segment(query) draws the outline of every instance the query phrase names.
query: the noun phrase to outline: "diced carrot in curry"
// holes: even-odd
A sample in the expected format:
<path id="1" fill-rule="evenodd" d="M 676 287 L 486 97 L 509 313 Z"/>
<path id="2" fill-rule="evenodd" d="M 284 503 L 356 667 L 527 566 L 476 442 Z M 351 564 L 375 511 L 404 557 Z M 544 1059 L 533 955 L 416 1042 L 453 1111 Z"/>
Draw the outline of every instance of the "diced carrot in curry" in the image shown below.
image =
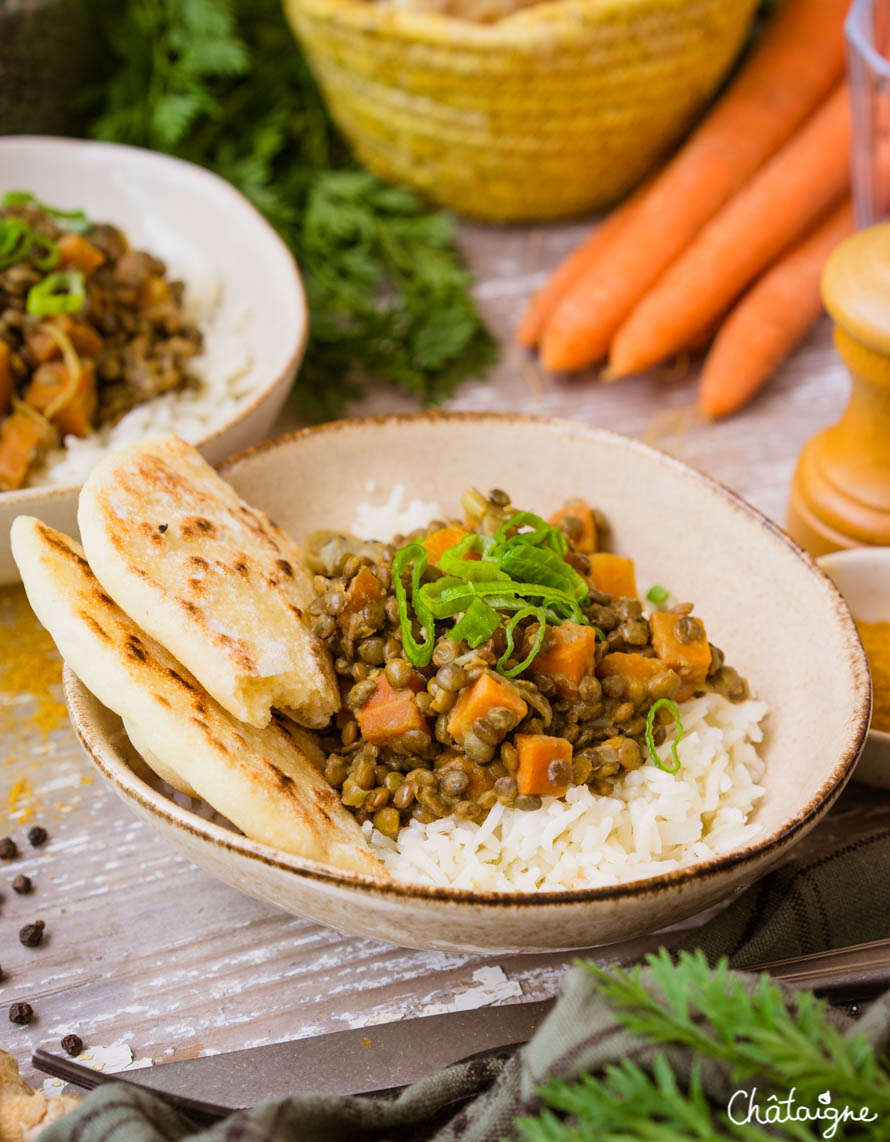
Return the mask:
<path id="1" fill-rule="evenodd" d="M 637 598 L 637 590 L 633 560 L 609 553 L 595 553 L 590 556 L 591 569 L 589 580 L 596 590 L 618 597 Z"/>
<path id="2" fill-rule="evenodd" d="M 140 309 L 149 309 L 156 305 L 166 303 L 169 295 L 169 283 L 160 275 L 150 275 L 146 280 L 140 290 L 137 304 Z"/>
<path id="3" fill-rule="evenodd" d="M 613 652 L 604 656 L 597 668 L 597 674 L 602 677 L 613 675 L 618 675 L 628 681 L 634 680 L 645 683 L 655 676 L 664 672 L 666 668 L 664 663 L 660 659 L 639 654 L 623 652 Z"/>
<path id="4" fill-rule="evenodd" d="M 572 518 L 578 520 L 581 526 L 580 535 L 574 539 L 575 548 L 579 551 L 588 554 L 593 553 L 596 549 L 596 526 L 591 508 L 584 500 L 578 499 L 567 503 L 552 514 L 548 521 L 552 525 L 558 525 L 563 519 Z"/>
<path id="5" fill-rule="evenodd" d="M 503 706 L 515 714 L 517 723 L 525 717 L 528 707 L 516 690 L 505 681 L 500 680 L 487 673 L 483 673 L 468 687 L 462 691 L 451 712 L 448 723 L 448 731 L 457 742 L 461 743 L 472 730 L 473 724 L 477 719 L 485 717 L 491 710 Z M 504 729 L 504 735 L 509 731 L 509 727 Z"/>
<path id="6" fill-rule="evenodd" d="M 488 766 L 481 766 L 464 755 L 446 751 L 436 759 L 435 768 L 437 774 L 458 769 L 465 773 L 469 779 L 469 784 L 462 795 L 465 799 L 476 800 L 495 786 L 495 778 Z"/>
<path id="7" fill-rule="evenodd" d="M 687 617 L 665 612 L 654 611 L 649 618 L 652 644 L 660 661 L 678 673 L 683 684 L 678 697 L 682 699 L 688 697 L 696 688 L 704 683 L 711 663 L 711 652 L 704 626 L 700 619 L 694 619 L 701 631 L 700 636 L 688 642 L 677 637 L 677 624 Z"/>
<path id="8" fill-rule="evenodd" d="M 106 260 L 104 254 L 80 235 L 73 233 L 66 233 L 58 242 L 60 268 L 70 268 L 79 270 L 88 276 L 92 273 Z"/>
<path id="9" fill-rule="evenodd" d="M 656 657 L 649 657 L 641 654 L 624 652 L 613 652 L 604 656 L 597 668 L 597 675 L 603 678 L 616 675 L 622 678 L 626 684 L 636 684 L 643 687 L 645 693 L 650 682 L 656 677 L 663 675 L 664 679 L 659 685 L 658 697 L 674 698 L 681 689 L 681 680 L 666 664 Z"/>
<path id="10" fill-rule="evenodd" d="M 357 574 L 353 578 L 347 591 L 343 609 L 344 614 L 354 614 L 360 612 L 369 602 L 378 601 L 385 597 L 386 592 L 379 580 L 367 566 L 363 565 Z"/>
<path id="11" fill-rule="evenodd" d="M 405 689 L 394 689 L 382 671 L 378 677 L 375 689 L 366 703 L 357 711 L 356 716 L 363 738 L 368 742 L 379 745 L 387 744 L 397 746 L 400 738 L 409 730 L 420 730 L 430 733 L 430 722 L 418 709 L 414 701 L 415 693 L 425 685 L 420 675 L 414 675 Z"/>
<path id="12" fill-rule="evenodd" d="M 443 527 L 433 532 L 423 540 L 423 545 L 427 553 L 428 562 L 430 566 L 437 566 L 444 552 L 455 546 L 468 535 L 468 531 L 458 525 Z"/>
<path id="13" fill-rule="evenodd" d="M 581 679 L 594 671 L 597 636 L 594 628 L 570 622 L 565 622 L 548 630 L 543 647 L 531 664 L 531 673 L 536 678 L 546 675 L 553 679 L 558 697 L 566 699 L 577 698 Z"/>
<path id="14" fill-rule="evenodd" d="M 88 357 L 96 357 L 104 344 L 103 339 L 93 327 L 84 322 L 74 320 L 68 315 L 55 315 L 46 321 L 54 326 L 67 336 L 78 353 Z M 38 327 L 27 331 L 25 337 L 28 347 L 36 363 L 40 364 L 54 359 L 61 358 L 62 354 L 61 348 L 53 335 Z"/>
<path id="15" fill-rule="evenodd" d="M 14 385 L 11 364 L 11 351 L 7 342 L 0 338 L 0 416 L 4 415 L 10 406 Z"/>
<path id="16" fill-rule="evenodd" d="M 518 764 L 515 774 L 519 795 L 564 796 L 572 780 L 572 745 L 567 739 L 542 734 L 518 734 L 513 737 L 518 757 Z"/>
<path id="17" fill-rule="evenodd" d="M 0 491 L 14 490 L 23 486 L 30 466 L 37 458 L 41 450 L 52 442 L 48 427 L 36 418 L 24 412 L 16 411 L 0 423 Z"/>
<path id="18" fill-rule="evenodd" d="M 85 359 L 81 361 L 80 378 L 74 391 L 61 409 L 50 418 L 62 436 L 71 435 L 86 437 L 91 431 L 97 400 L 94 363 Z M 40 365 L 35 371 L 25 394 L 25 402 L 45 415 L 52 410 L 53 405 L 69 386 L 70 374 L 64 363 L 52 361 Z"/>

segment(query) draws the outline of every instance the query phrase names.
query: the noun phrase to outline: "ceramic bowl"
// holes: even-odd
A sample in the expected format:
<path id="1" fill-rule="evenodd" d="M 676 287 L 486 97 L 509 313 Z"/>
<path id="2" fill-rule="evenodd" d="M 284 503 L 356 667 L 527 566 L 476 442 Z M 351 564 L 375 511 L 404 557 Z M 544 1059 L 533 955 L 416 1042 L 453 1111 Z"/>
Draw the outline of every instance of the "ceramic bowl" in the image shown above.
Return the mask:
<path id="1" fill-rule="evenodd" d="M 149 250 L 164 259 L 172 273 L 190 283 L 219 289 L 218 325 L 236 329 L 250 359 L 250 393 L 229 420 L 192 441 L 214 463 L 266 437 L 287 396 L 304 350 L 308 321 L 302 285 L 294 260 L 283 242 L 250 203 L 226 181 L 200 167 L 153 152 L 119 145 L 61 138 L 12 136 L 0 139 L 0 192 L 25 189 L 60 208 L 83 208 L 93 218 L 114 223 L 124 230 L 132 245 Z M 76 533 L 77 486 L 52 485 L 0 493 L 0 585 L 19 579 L 9 546 L 9 527 L 17 514 L 32 514 L 63 530 Z"/>
<path id="2" fill-rule="evenodd" d="M 680 599 L 694 599 L 712 638 L 770 706 L 765 738 L 766 791 L 755 817 L 761 833 L 745 846 L 704 863 L 620 886 L 542 893 L 488 893 L 372 881 L 283 854 L 205 819 L 148 778 L 124 736 L 119 719 L 101 706 L 69 673 L 67 695 L 73 724 L 88 754 L 131 808 L 196 863 L 231 885 L 287 910 L 351 932 L 409 946 L 462 951 L 528 952 L 585 947 L 640 935 L 705 910 L 755 879 L 782 857 L 828 811 L 849 777 L 865 741 L 870 707 L 868 667 L 850 614 L 834 583 L 773 524 L 713 480 L 640 443 L 582 424 L 489 414 L 425 414 L 336 423 L 303 431 L 254 448 L 223 467 L 223 474 L 247 500 L 265 510 L 299 539 L 320 527 L 351 527 L 357 501 L 384 502 L 395 484 L 453 513 L 466 486 L 505 487 L 516 503 L 547 513 L 572 495 L 585 494 L 611 521 L 613 550 L 636 557 L 639 584 L 667 583 Z"/>
<path id="3" fill-rule="evenodd" d="M 861 547 L 831 553 L 820 557 L 817 561 L 822 569 L 830 576 L 844 596 L 853 614 L 861 621 L 890 621 L 890 547 Z M 882 789 L 890 789 L 890 734 L 871 728 L 861 757 L 856 767 L 853 779 L 863 784 Z"/>

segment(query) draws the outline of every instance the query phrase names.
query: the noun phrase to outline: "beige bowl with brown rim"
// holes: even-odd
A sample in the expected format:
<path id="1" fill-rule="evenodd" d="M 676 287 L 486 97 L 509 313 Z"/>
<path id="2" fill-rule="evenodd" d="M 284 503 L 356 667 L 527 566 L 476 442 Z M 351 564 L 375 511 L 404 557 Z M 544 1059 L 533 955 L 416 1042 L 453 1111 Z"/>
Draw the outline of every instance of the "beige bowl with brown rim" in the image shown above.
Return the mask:
<path id="1" fill-rule="evenodd" d="M 155 253 L 190 287 L 219 289 L 217 323 L 229 338 L 237 326 L 237 342 L 248 354 L 250 373 L 240 403 L 213 427 L 189 438 L 213 464 L 265 437 L 286 400 L 305 347 L 308 319 L 301 279 L 288 248 L 247 199 L 222 178 L 198 166 L 154 152 L 121 145 L 60 138 L 11 136 L 0 139 L 0 195 L 10 190 L 27 190 L 53 205 L 66 209 L 83 208 L 91 218 L 112 223 L 124 230 L 133 245 Z M 31 514 L 62 530 L 75 534 L 78 484 L 69 482 L 0 493 L 0 585 L 20 578 L 10 551 L 9 528 L 18 514 Z M 176 421 L 158 426 L 154 431 L 177 431 Z"/>
<path id="2" fill-rule="evenodd" d="M 527 952 L 585 947 L 640 935 L 704 910 L 751 882 L 782 857 L 830 808 L 851 774 L 865 739 L 870 709 L 870 683 L 863 651 L 846 605 L 832 582 L 776 526 L 718 484 L 678 461 L 636 442 L 581 424 L 485 414 L 432 414 L 342 422 L 307 430 L 255 448 L 223 466 L 224 474 L 240 493 L 300 539 L 315 528 L 351 526 L 357 500 L 385 501 L 388 489 L 401 482 L 412 495 L 453 510 L 466 485 L 507 488 L 517 504 L 547 512 L 573 494 L 583 494 L 604 510 L 612 525 L 614 550 L 636 557 L 640 585 L 668 583 L 678 597 L 694 599 L 711 636 L 770 706 L 763 752 L 767 764 L 766 793 L 754 816 L 761 833 L 747 846 L 698 865 L 618 886 L 576 891 L 500 894 L 377 882 L 296 858 L 243 837 L 152 780 L 130 747 L 119 721 L 68 674 L 65 685 L 73 724 L 87 753 L 130 807 L 197 864 L 237 888 L 286 910 L 345 930 L 409 946 L 461 951 Z"/>

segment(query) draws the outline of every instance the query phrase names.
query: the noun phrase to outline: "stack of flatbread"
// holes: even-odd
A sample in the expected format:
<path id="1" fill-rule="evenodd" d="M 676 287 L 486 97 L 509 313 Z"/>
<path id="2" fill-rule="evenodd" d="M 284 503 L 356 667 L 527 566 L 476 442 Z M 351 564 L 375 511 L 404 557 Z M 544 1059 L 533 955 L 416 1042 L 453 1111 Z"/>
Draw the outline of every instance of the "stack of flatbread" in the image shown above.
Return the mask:
<path id="1" fill-rule="evenodd" d="M 112 454 L 95 468 L 80 494 L 78 521 L 84 546 L 30 516 L 17 517 L 11 530 L 12 547 L 32 608 L 79 679 L 105 705 L 120 716 L 134 747 L 161 778 L 182 792 L 202 798 L 250 837 L 296 855 L 380 877 L 386 876 L 354 820 L 320 772 L 324 757 L 310 729 L 325 726 L 339 707 L 339 692 L 328 650 L 312 631 L 305 610 L 314 592 L 300 548 L 263 513 L 244 503 L 189 444 L 171 436 L 145 441 Z"/>

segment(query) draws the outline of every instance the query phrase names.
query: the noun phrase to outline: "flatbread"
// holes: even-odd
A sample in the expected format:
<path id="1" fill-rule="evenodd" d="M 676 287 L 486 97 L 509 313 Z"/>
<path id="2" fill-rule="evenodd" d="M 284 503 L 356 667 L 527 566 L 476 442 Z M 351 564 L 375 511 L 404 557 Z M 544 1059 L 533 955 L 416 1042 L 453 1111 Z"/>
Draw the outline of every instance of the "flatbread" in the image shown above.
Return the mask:
<path id="1" fill-rule="evenodd" d="M 122 721 L 125 732 L 132 746 L 147 764 L 152 771 L 175 790 L 188 796 L 197 798 L 198 794 L 182 777 L 177 771 L 168 765 L 153 752 L 141 728 L 129 719 L 123 716 Z"/>
<path id="2" fill-rule="evenodd" d="M 176 659 L 128 618 L 96 581 L 77 542 L 32 517 L 19 516 L 11 528 L 12 550 L 34 612 L 53 638 L 66 662 L 92 694 L 136 729 L 148 765 L 159 758 L 164 776 L 171 770 L 184 788 L 190 789 L 239 827 L 247 836 L 293 854 L 341 868 L 385 878 L 385 874 L 357 824 L 319 770 L 322 754 L 313 736 L 276 711 L 267 727 L 261 729 L 240 723 L 221 707 Z"/>
<path id="3" fill-rule="evenodd" d="M 232 715 L 257 727 L 269 724 L 272 707 L 287 709 L 302 724 L 315 728 L 326 724 L 341 702 L 329 650 L 314 634 L 304 614 L 313 597 L 311 578 L 299 547 L 264 514 L 245 504 L 192 447 L 173 435 L 144 441 L 114 453 L 95 467 L 80 493 L 78 523 L 89 564 L 107 593 L 140 627 L 166 647 Z"/>

